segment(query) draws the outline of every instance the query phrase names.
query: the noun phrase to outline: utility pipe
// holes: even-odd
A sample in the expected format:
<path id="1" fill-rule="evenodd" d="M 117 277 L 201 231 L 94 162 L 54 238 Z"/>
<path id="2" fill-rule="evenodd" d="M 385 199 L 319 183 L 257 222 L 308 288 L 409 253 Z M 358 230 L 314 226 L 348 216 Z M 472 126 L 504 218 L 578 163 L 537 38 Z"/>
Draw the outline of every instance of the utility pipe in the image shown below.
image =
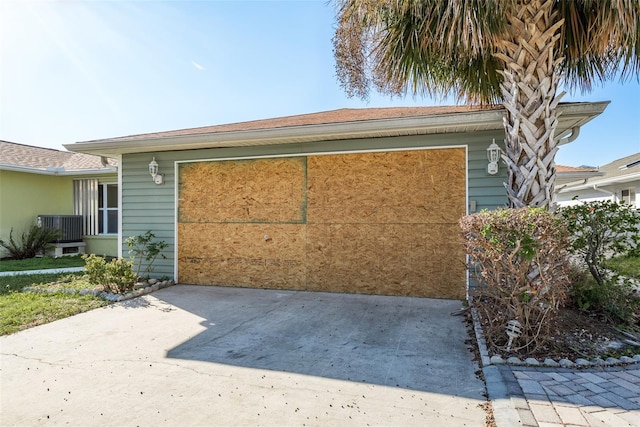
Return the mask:
<path id="1" fill-rule="evenodd" d="M 616 202 L 616 193 L 611 191 L 599 188 L 595 183 L 593 186 L 593 188 L 594 190 L 600 192 L 610 195 L 612 199 L 612 201 Z"/>

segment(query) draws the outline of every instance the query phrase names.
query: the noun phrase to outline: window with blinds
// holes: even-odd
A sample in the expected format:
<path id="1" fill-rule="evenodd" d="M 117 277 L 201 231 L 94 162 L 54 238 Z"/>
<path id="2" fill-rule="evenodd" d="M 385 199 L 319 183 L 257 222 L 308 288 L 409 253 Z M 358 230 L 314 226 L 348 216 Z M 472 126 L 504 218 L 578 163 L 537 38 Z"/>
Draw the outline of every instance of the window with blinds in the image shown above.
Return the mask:
<path id="1" fill-rule="evenodd" d="M 119 229 L 118 222 L 118 188 L 117 184 L 109 183 L 101 183 L 96 179 L 79 179 L 74 181 L 74 214 L 82 216 L 83 222 L 83 235 L 117 234 Z"/>

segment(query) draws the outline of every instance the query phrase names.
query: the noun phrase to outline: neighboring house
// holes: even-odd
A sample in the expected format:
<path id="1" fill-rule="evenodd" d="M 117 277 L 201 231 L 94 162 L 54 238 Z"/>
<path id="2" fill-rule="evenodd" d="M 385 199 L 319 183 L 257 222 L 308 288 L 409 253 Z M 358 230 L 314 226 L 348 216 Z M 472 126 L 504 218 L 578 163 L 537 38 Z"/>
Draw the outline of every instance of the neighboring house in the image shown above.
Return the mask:
<path id="1" fill-rule="evenodd" d="M 594 167 L 586 166 L 575 167 L 562 165 L 556 165 L 556 177 L 555 186 L 556 190 L 565 186 L 569 183 L 589 178 L 603 175 L 603 173 L 598 171 L 598 168 Z"/>
<path id="2" fill-rule="evenodd" d="M 614 161 L 598 168 L 588 169 L 583 168 L 572 175 L 559 167 L 557 169 L 559 181 L 556 185 L 557 203 L 561 206 L 566 206 L 582 202 L 609 200 L 619 202 L 624 201 L 639 209 L 640 203 L 637 195 L 640 190 L 640 152 Z"/>
<path id="3" fill-rule="evenodd" d="M 120 158 L 122 224 L 120 240 L 150 230 L 169 245 L 165 259 L 158 259 L 154 274 L 170 276 L 182 283 L 451 298 L 465 298 L 467 278 L 465 256 L 460 239 L 458 220 L 467 213 L 504 206 L 508 202 L 504 186 L 506 167 L 500 163 L 498 174 L 488 174 L 487 149 L 494 139 L 502 145 L 504 108 L 500 106 L 435 107 L 348 109 L 223 125 L 98 140 L 66 145 L 67 150 Z M 557 135 L 564 143 L 574 139 L 580 127 L 601 113 L 608 103 L 561 103 Z M 149 170 L 160 175 L 152 179 Z"/>
<path id="4" fill-rule="evenodd" d="M 82 215 L 84 248 L 85 252 L 114 256 L 118 256 L 118 220 L 119 214 L 117 161 L 96 156 L 31 146 L 4 141 L 0 141 L 0 237 L 4 240 L 8 239 L 12 228 L 14 238 L 18 237 L 37 221 L 39 215 Z M 0 248 L 0 257 L 5 256 L 4 248 Z"/>

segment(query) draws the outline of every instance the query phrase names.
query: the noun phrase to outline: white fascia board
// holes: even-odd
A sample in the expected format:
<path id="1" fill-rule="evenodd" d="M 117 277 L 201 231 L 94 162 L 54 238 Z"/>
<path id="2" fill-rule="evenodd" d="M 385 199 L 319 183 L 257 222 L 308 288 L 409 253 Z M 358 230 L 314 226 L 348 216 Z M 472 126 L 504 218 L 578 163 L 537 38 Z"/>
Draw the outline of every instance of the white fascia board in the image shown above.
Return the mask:
<path id="1" fill-rule="evenodd" d="M 556 179 L 573 179 L 578 180 L 589 179 L 595 177 L 604 176 L 604 172 L 594 171 L 592 172 L 556 172 Z M 574 182 L 576 181 L 571 181 Z"/>
<path id="2" fill-rule="evenodd" d="M 106 156 L 137 153 L 231 147 L 281 144 L 388 136 L 412 135 L 430 133 L 445 133 L 455 130 L 459 132 L 472 132 L 480 127 L 485 130 L 503 130 L 504 109 L 475 112 L 358 121 L 354 122 L 335 123 L 240 131 L 216 132 L 204 134 L 180 136 L 120 139 L 73 143 L 64 145 L 66 149 L 76 152 Z M 609 102 L 560 105 L 559 110 L 561 117 L 576 117 L 576 121 L 566 129 L 559 129 L 558 138 L 570 132 L 572 127 L 586 123 L 604 111 Z"/>
<path id="3" fill-rule="evenodd" d="M 640 172 L 633 172 L 635 173 L 604 179 L 596 180 L 585 183 L 579 185 L 571 186 L 566 186 L 558 192 L 562 193 L 579 190 L 590 189 L 597 187 L 619 184 L 640 180 Z"/>
<path id="4" fill-rule="evenodd" d="M 574 127 L 581 127 L 599 115 L 602 114 L 610 103 L 610 101 L 598 101 L 600 102 L 580 103 L 559 105 L 558 108 L 558 127 L 556 130 L 555 138 L 561 140 L 571 134 Z M 561 127 L 562 122 L 568 121 L 568 119 L 574 119 L 573 124 L 568 123 Z"/>
<path id="5" fill-rule="evenodd" d="M 85 175 L 108 174 L 112 174 L 117 173 L 117 169 L 94 169 L 72 170 L 50 170 L 38 168 L 16 165 L 0 164 L 0 170 L 29 173 L 52 176 L 78 176 Z"/>

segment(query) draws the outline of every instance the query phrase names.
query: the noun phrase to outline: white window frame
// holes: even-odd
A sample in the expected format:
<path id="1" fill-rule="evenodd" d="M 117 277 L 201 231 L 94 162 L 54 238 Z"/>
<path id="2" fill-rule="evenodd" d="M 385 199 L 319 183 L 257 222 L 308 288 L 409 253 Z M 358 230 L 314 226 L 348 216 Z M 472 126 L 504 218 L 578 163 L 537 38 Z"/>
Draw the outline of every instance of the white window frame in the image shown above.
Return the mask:
<path id="1" fill-rule="evenodd" d="M 630 188 L 626 188 L 621 190 L 620 195 L 620 200 L 631 206 L 636 206 L 636 193 L 635 188 L 631 187 Z M 628 192 L 626 196 L 625 197 L 624 192 Z"/>
<path id="2" fill-rule="evenodd" d="M 98 213 L 102 218 L 102 230 L 108 230 L 109 226 L 108 213 L 111 211 L 116 211 L 117 215 L 116 215 L 118 223 L 116 232 L 112 233 L 104 232 L 99 232 L 98 235 L 118 235 L 120 228 L 120 219 L 119 210 L 120 212 L 119 200 L 116 201 L 118 206 L 109 208 L 107 203 L 108 191 L 108 186 L 116 186 L 117 191 L 119 192 L 119 187 L 118 183 L 114 182 L 103 182 L 99 183 L 99 187 L 102 191 L 102 207 L 98 207 Z"/>

